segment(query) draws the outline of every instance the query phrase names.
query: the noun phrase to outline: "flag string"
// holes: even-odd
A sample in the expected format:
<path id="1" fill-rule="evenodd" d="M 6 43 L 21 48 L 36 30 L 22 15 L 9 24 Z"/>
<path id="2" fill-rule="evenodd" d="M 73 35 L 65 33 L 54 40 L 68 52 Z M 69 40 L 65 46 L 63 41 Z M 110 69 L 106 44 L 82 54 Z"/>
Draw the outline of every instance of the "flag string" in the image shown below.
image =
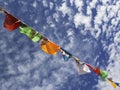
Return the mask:
<path id="1" fill-rule="evenodd" d="M 0 12 L 5 14 L 6 15 L 4 23 L 4 28 L 5 28 L 10 31 L 14 31 L 15 29 L 19 28 L 20 33 L 25 35 L 34 42 L 36 42 L 40 43 L 40 46 L 43 51 L 48 54 L 55 55 L 60 51 L 63 57 L 64 61 L 68 61 L 70 58 L 74 58 L 73 59 L 77 66 L 78 70 L 79 73 L 82 74 L 86 74 L 91 72 L 92 71 L 98 75 L 99 76 L 100 76 L 103 81 L 106 81 L 112 85 L 114 89 L 115 87 L 115 90 L 117 86 L 120 87 L 120 83 L 116 82 L 113 81 L 112 78 L 108 78 L 108 72 L 97 67 L 98 68 L 95 68 L 91 65 L 80 60 L 75 56 L 73 55 L 69 52 L 61 47 L 55 43 L 48 39 L 40 33 L 38 32 L 34 29 L 28 25 L 26 24 L 22 21 L 11 14 L 6 10 L 1 7 L 0 8 Z"/>

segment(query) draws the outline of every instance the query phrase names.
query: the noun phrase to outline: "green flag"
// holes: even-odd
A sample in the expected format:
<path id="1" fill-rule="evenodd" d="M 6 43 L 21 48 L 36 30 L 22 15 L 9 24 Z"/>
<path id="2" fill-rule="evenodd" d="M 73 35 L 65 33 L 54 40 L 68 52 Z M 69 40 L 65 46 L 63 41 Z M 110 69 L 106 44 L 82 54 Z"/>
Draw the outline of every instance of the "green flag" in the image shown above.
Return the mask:
<path id="1" fill-rule="evenodd" d="M 34 30 L 30 27 L 24 24 L 18 28 L 20 28 L 20 33 L 24 34 L 30 38 L 33 42 L 38 42 L 42 39 L 42 35 L 36 31 Z"/>
<path id="2" fill-rule="evenodd" d="M 32 39 L 33 42 L 39 42 L 42 38 L 43 36 L 39 33 L 37 32 Z"/>
<path id="3" fill-rule="evenodd" d="M 33 38 L 31 37 L 37 32 L 30 27 L 24 24 L 18 28 L 20 28 L 20 33 L 27 35 L 29 38 Z"/>
<path id="4" fill-rule="evenodd" d="M 100 70 L 100 75 L 103 81 L 104 80 L 107 78 L 108 74 L 108 72 L 104 70 Z"/>

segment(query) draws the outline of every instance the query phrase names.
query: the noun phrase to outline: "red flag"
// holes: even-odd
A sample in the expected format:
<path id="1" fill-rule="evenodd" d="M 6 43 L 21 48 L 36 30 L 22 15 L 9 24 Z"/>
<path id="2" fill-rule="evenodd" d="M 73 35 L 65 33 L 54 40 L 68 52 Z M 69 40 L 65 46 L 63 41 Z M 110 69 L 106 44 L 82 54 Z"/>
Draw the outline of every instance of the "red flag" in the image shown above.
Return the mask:
<path id="1" fill-rule="evenodd" d="M 100 75 L 100 68 L 95 68 L 89 64 L 86 64 L 87 66 L 97 74 Z"/>
<path id="2" fill-rule="evenodd" d="M 20 26 L 22 22 L 18 19 L 7 12 L 5 10 L 6 15 L 4 23 L 4 27 L 9 30 L 12 31 L 16 29 Z"/>

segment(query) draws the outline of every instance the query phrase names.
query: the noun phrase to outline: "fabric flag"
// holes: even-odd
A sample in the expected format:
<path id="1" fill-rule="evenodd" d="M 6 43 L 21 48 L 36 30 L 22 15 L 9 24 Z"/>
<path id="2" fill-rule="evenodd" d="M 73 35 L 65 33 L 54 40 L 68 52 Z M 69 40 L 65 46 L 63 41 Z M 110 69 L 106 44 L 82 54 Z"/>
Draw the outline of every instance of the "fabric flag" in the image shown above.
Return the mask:
<path id="1" fill-rule="evenodd" d="M 33 36 L 32 41 L 35 42 L 39 42 L 42 38 L 43 36 L 39 33 L 38 32 Z"/>
<path id="2" fill-rule="evenodd" d="M 43 51 L 49 54 L 56 55 L 54 54 L 58 54 L 57 53 L 60 49 L 60 47 L 56 44 L 44 37 L 43 37 L 41 41 L 41 42 L 40 46 Z"/>
<path id="3" fill-rule="evenodd" d="M 89 68 L 97 74 L 100 75 L 100 68 L 95 68 L 89 64 L 86 64 Z"/>
<path id="4" fill-rule="evenodd" d="M 120 83 L 116 82 L 115 83 L 116 85 L 120 87 Z"/>
<path id="5" fill-rule="evenodd" d="M 4 10 L 1 6 L 0 9 L 0 13 L 4 13 Z"/>
<path id="6" fill-rule="evenodd" d="M 80 61 L 77 57 L 74 56 L 73 59 L 74 59 L 76 63 L 78 68 L 78 72 L 81 74 L 83 74 L 90 73 L 90 69 L 89 68 L 85 63 Z"/>
<path id="7" fill-rule="evenodd" d="M 19 27 L 20 29 L 20 33 L 27 35 L 30 39 L 34 37 L 32 36 L 35 35 L 36 31 L 34 30 L 30 27 L 24 24 L 23 24 Z"/>
<path id="8" fill-rule="evenodd" d="M 19 27 L 20 29 L 20 33 L 24 34 L 30 38 L 33 42 L 38 42 L 42 39 L 42 35 L 34 30 L 30 27 L 24 24 L 23 24 Z"/>
<path id="9" fill-rule="evenodd" d="M 22 23 L 20 20 L 8 13 L 9 12 L 3 11 L 7 14 L 6 15 L 4 23 L 4 27 L 8 30 L 12 31 L 18 28 Z"/>
<path id="10" fill-rule="evenodd" d="M 104 80 L 107 78 L 108 74 L 108 72 L 104 70 L 100 70 L 100 75 L 103 81 Z"/>
<path id="11" fill-rule="evenodd" d="M 60 50 L 65 61 L 69 61 L 67 60 L 72 57 L 72 54 L 71 54 L 67 51 L 62 48 Z"/>
<path id="12" fill-rule="evenodd" d="M 106 79 L 108 83 L 110 83 L 116 90 L 117 85 L 110 79 L 108 78 Z"/>

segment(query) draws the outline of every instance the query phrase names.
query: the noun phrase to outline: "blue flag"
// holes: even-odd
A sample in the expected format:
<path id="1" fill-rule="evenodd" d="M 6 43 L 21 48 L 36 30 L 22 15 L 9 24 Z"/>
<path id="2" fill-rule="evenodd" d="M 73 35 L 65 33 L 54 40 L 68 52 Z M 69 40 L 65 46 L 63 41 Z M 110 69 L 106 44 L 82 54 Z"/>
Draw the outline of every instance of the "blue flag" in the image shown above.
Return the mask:
<path id="1" fill-rule="evenodd" d="M 120 83 L 115 82 L 116 85 L 120 87 Z"/>
<path id="2" fill-rule="evenodd" d="M 62 48 L 60 50 L 62 54 L 65 61 L 69 61 L 67 60 L 72 57 L 72 54 Z"/>

